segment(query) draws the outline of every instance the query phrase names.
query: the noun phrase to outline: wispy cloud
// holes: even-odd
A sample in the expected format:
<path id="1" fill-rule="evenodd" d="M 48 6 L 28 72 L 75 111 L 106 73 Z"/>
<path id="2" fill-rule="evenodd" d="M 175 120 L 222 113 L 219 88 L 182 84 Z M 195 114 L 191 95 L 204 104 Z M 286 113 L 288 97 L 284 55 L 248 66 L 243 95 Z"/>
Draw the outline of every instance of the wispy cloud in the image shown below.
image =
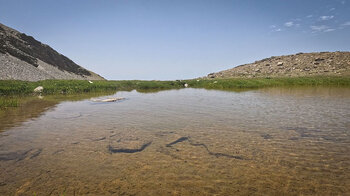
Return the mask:
<path id="1" fill-rule="evenodd" d="M 323 25 L 320 25 L 316 26 L 310 26 L 311 30 L 312 28 L 312 33 L 323 32 L 331 32 L 336 30 L 336 29 L 328 27 L 329 26 Z"/>
<path id="2" fill-rule="evenodd" d="M 335 29 L 330 28 L 323 31 L 324 32 L 331 32 L 337 30 Z"/>
<path id="3" fill-rule="evenodd" d="M 277 27 L 276 25 L 270 25 L 270 27 L 272 30 L 272 32 L 278 32 L 282 31 L 282 29 Z"/>
<path id="4" fill-rule="evenodd" d="M 332 8 L 329 10 L 330 12 L 335 10 L 337 8 Z"/>
<path id="5" fill-rule="evenodd" d="M 310 26 L 311 29 L 316 32 L 320 31 L 324 31 L 324 30 L 328 29 L 328 26 L 324 25 L 321 25 L 317 26 Z"/>
<path id="6" fill-rule="evenodd" d="M 290 21 L 291 22 L 287 22 L 283 25 L 287 27 L 292 27 L 294 24 L 294 22 Z"/>
<path id="7" fill-rule="evenodd" d="M 343 26 L 350 26 L 350 21 L 349 21 L 347 22 L 346 22 L 340 25 Z"/>
<path id="8" fill-rule="evenodd" d="M 314 16 L 312 15 L 309 15 L 305 17 L 309 18 L 312 18 Z"/>
<path id="9" fill-rule="evenodd" d="M 330 20 L 334 18 L 334 16 L 332 15 L 330 16 L 320 16 L 320 19 L 325 21 L 326 20 Z"/>

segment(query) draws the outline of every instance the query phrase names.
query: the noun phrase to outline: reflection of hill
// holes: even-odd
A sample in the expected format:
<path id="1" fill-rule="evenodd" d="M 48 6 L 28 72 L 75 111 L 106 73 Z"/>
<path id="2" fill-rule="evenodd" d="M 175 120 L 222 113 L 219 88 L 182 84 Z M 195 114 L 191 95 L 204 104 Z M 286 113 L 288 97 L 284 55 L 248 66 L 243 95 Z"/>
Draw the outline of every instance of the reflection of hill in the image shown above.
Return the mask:
<path id="1" fill-rule="evenodd" d="M 12 127 L 19 125 L 27 120 L 40 117 L 43 114 L 48 110 L 55 107 L 58 104 L 63 101 L 78 101 L 94 97 L 105 96 L 110 95 L 116 92 L 106 92 L 104 93 L 92 93 L 73 95 L 69 95 L 47 96 L 40 100 L 38 97 L 20 97 L 20 106 L 18 107 L 8 108 L 0 111 L 0 132 Z"/>

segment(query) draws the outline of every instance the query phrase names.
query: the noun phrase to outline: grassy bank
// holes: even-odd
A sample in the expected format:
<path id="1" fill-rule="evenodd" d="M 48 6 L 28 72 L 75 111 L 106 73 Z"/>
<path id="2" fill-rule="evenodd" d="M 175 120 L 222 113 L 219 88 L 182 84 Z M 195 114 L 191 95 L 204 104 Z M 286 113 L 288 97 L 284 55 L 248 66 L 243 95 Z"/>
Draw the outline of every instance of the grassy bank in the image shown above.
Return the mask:
<path id="1" fill-rule="evenodd" d="M 294 78 L 255 78 L 249 79 L 245 78 L 227 79 L 200 79 L 176 81 L 140 81 L 136 80 L 122 81 L 94 81 L 91 85 L 88 81 L 70 80 L 48 80 L 35 82 L 15 81 L 0 81 L 0 96 L 27 95 L 33 94 L 34 89 L 39 86 L 44 86 L 43 95 L 56 94 L 69 94 L 93 92 L 118 91 L 125 90 L 131 90 L 135 89 L 141 91 L 145 91 L 149 90 L 153 91 L 184 88 L 184 84 L 186 83 L 193 88 L 219 89 L 226 90 L 232 89 L 255 88 L 281 86 L 307 86 L 305 85 L 314 86 L 343 86 L 350 87 L 350 77 L 298 77 Z"/>
<path id="2" fill-rule="evenodd" d="M 169 81 L 135 81 L 137 80 L 129 81 L 93 81 L 92 85 L 88 81 L 76 80 L 48 80 L 35 82 L 17 81 L 11 81 L 0 81 L 0 96 L 22 95 L 26 95 L 33 94 L 34 89 L 39 86 L 43 86 L 44 88 L 42 94 L 46 95 L 53 94 L 73 94 L 77 93 L 98 92 L 128 90 L 138 89 L 143 90 L 162 90 L 167 89 L 182 88 L 184 83 L 183 82 Z"/>
<path id="3" fill-rule="evenodd" d="M 213 89 L 224 90 L 236 89 L 253 88 L 274 87 L 281 86 L 339 86 L 350 87 L 350 77 L 286 77 L 282 78 L 241 78 L 221 79 L 199 80 L 186 80 L 190 87 L 197 88 Z"/>

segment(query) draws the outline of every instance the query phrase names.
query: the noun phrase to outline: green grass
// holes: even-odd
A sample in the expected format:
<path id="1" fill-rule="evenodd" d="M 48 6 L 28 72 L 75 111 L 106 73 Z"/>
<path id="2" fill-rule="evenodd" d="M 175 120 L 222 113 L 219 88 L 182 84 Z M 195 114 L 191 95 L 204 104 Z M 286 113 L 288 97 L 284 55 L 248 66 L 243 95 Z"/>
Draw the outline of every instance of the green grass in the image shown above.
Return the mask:
<path id="1" fill-rule="evenodd" d="M 246 89 L 266 87 L 283 86 L 341 86 L 350 87 L 350 77 L 300 77 L 290 78 L 284 77 L 286 78 L 253 78 L 249 79 L 245 78 L 221 79 L 198 79 L 178 81 L 141 81 L 137 80 L 119 81 L 94 81 L 92 85 L 88 81 L 74 80 L 47 80 L 35 82 L 15 81 L 10 80 L 4 81 L 0 81 L 0 96 L 27 95 L 34 94 L 33 91 L 37 86 L 44 86 L 43 95 L 58 94 L 71 94 L 93 92 L 120 91 L 125 90 L 127 91 L 135 89 L 141 92 L 165 90 L 170 89 L 177 89 L 184 88 L 184 84 L 188 83 L 190 88 L 200 88 L 224 90 Z M 10 103 L 6 103 L 7 105 L 11 105 Z"/>
<path id="2" fill-rule="evenodd" d="M 131 90 L 135 89 L 142 90 L 161 90 L 179 88 L 183 87 L 184 82 L 168 81 L 139 81 L 135 80 L 129 81 L 94 81 L 92 85 L 88 81 L 74 80 L 47 80 L 35 82 L 18 81 L 9 80 L 5 81 L 0 81 L 0 96 L 17 95 L 26 95 L 33 94 L 34 89 L 39 86 L 44 86 L 43 95 L 54 94 L 73 94 L 77 93 L 98 92 L 112 91 L 123 90 Z"/>
<path id="3" fill-rule="evenodd" d="M 186 80 L 190 87 L 197 88 L 213 89 L 222 90 L 233 90 L 259 88 L 267 87 L 288 86 L 337 86 L 350 87 L 350 77 L 288 77 L 290 78 L 284 77 L 286 78 L 253 78 L 249 79 L 245 78 L 218 79 L 202 80 L 201 79 L 197 80 Z"/>
<path id="4" fill-rule="evenodd" d="M 0 109 L 2 109 L 10 107 L 17 107 L 19 106 L 19 102 L 18 99 L 16 99 L 5 97 L 6 98 L 0 97 Z"/>

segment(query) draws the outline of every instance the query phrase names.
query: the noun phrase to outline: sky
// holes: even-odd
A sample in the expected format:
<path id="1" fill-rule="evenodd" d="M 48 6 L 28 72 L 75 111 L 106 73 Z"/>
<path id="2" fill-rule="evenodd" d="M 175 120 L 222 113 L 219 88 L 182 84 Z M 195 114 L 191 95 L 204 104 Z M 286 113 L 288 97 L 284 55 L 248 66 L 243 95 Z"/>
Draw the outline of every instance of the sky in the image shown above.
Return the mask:
<path id="1" fill-rule="evenodd" d="M 204 76 L 209 73 L 223 70 L 272 56 L 287 55 L 302 52 L 337 51 L 350 51 L 350 0 L 193 0 L 59 0 L 0 0 L 0 22 L 21 32 L 25 33 L 46 44 L 68 57 L 78 64 L 111 80 L 128 80 L 132 79 L 157 80 L 189 79 Z"/>

